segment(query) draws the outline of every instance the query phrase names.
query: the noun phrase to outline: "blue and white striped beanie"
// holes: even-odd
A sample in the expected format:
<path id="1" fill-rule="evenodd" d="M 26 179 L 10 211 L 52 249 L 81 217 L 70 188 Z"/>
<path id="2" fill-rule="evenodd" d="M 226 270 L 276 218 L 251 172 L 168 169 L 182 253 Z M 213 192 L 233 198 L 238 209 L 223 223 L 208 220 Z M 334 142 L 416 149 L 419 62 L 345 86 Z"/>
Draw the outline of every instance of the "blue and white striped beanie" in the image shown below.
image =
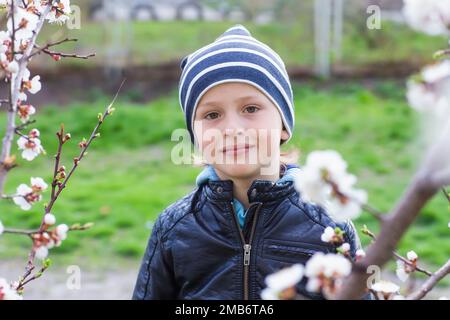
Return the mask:
<path id="1" fill-rule="evenodd" d="M 284 63 L 278 54 L 265 44 L 253 38 L 248 30 L 243 26 L 238 24 L 228 29 L 212 43 L 203 47 L 183 58 L 180 64 L 182 72 L 179 84 L 179 96 L 180 104 L 185 115 L 186 124 L 192 141 L 195 145 L 193 127 L 196 107 L 202 96 L 215 85 L 228 82 L 243 82 L 254 86 L 265 94 L 279 110 L 284 126 L 290 135 L 287 141 L 291 138 L 294 125 L 294 115 L 293 94 L 289 78 Z"/>

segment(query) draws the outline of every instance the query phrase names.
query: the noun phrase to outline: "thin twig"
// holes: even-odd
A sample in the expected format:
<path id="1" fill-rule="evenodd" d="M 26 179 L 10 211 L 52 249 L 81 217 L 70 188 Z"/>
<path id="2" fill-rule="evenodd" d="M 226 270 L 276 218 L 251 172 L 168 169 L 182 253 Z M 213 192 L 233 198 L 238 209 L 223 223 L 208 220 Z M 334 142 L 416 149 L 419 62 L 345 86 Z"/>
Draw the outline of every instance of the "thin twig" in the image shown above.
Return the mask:
<path id="1" fill-rule="evenodd" d="M 450 55 L 450 49 L 443 49 L 445 50 L 440 50 L 435 53 L 434 56 L 434 57 L 438 59 L 441 58 L 446 57 L 444 56 Z"/>
<path id="2" fill-rule="evenodd" d="M 63 124 L 61 124 L 60 131 L 57 135 L 58 139 L 58 147 L 57 152 L 55 156 L 55 161 L 53 177 L 52 182 L 51 199 L 53 199 L 55 195 L 56 187 L 58 180 L 57 182 L 57 178 L 59 167 L 60 159 L 62 148 L 63 141 L 64 137 L 63 136 L 64 132 L 64 128 Z"/>
<path id="3" fill-rule="evenodd" d="M 4 194 L 0 197 L 3 199 L 13 199 L 13 198 L 18 196 L 17 194 L 9 195 Z"/>
<path id="4" fill-rule="evenodd" d="M 5 228 L 3 232 L 5 234 L 19 234 L 28 235 L 30 236 L 34 234 L 38 233 L 39 230 L 28 230 L 12 228 Z"/>
<path id="5" fill-rule="evenodd" d="M 16 109 L 18 99 L 18 95 L 20 90 L 24 71 L 28 61 L 23 58 L 30 54 L 34 46 L 37 37 L 44 23 L 44 17 L 50 12 L 50 5 L 44 9 L 43 14 L 38 20 L 37 25 L 29 42 L 28 46 L 24 52 L 22 58 L 18 61 L 19 67 L 18 71 L 15 75 L 11 75 L 9 81 L 9 106 L 7 116 L 6 132 L 2 142 L 2 150 L 0 158 L 0 163 L 5 163 L 10 156 L 11 149 L 14 136 Z M 9 170 L 3 166 L 0 169 L 0 194 L 2 194 L 6 180 L 6 177 Z M 11 1 L 11 8 L 10 12 L 13 25 L 15 25 L 14 19 L 15 1 Z M 15 60 L 14 46 L 15 42 L 15 29 L 13 26 L 12 37 L 11 35 L 13 58 Z"/>
<path id="6" fill-rule="evenodd" d="M 45 270 L 48 269 L 49 265 L 49 264 L 44 262 L 44 264 L 39 271 L 34 274 L 34 275 L 27 279 L 26 278 L 22 278 L 19 282 L 18 286 L 15 288 L 17 292 L 23 290 L 24 286 L 28 283 L 38 278 L 40 278 Z"/>
<path id="7" fill-rule="evenodd" d="M 44 230 L 36 229 L 32 230 L 28 229 L 8 228 L 4 228 L 3 234 L 18 234 L 32 236 L 32 235 L 41 234 L 45 232 L 48 232 L 48 230 Z M 68 231 L 82 231 L 90 229 L 92 225 L 92 223 L 87 223 L 83 225 L 74 225 L 70 227 L 69 227 Z"/>
<path id="8" fill-rule="evenodd" d="M 74 58 L 83 59 L 87 59 L 95 56 L 95 53 L 92 53 L 87 55 L 83 55 L 66 53 L 59 52 L 55 51 L 50 51 L 52 50 L 44 49 L 43 52 L 53 57 L 55 56 L 64 57 Z"/>
<path id="9" fill-rule="evenodd" d="M 450 204 L 450 194 L 448 191 L 447 193 L 446 187 L 445 189 L 443 186 L 442 191 L 444 194 L 444 195 Z"/>
<path id="10" fill-rule="evenodd" d="M 407 264 L 412 267 L 417 271 L 426 274 L 427 276 L 431 276 L 432 274 L 433 273 L 429 271 L 424 268 L 421 267 L 412 263 L 411 261 L 397 253 L 396 251 L 392 251 L 393 256 Z M 374 241 L 376 241 L 376 235 L 365 226 L 362 232 L 364 234 L 368 236 Z"/>
<path id="11" fill-rule="evenodd" d="M 36 122 L 36 119 L 32 119 L 34 120 L 27 120 L 26 122 L 19 125 L 14 128 L 17 130 L 21 130 L 25 128 L 27 126 Z"/>
<path id="12" fill-rule="evenodd" d="M 105 118 L 110 115 L 110 109 L 114 103 L 125 81 L 123 80 L 112 101 L 103 113 L 101 118 L 93 130 L 85 146 L 82 148 L 78 157 L 74 158 L 74 162 L 72 167 L 68 174 L 62 183 L 59 187 L 54 196 L 46 207 L 46 213 L 50 212 L 52 207 L 57 199 L 59 195 L 66 186 L 67 183 L 70 178 L 80 162 L 84 156 L 86 151 L 90 145 L 93 140 L 97 137 L 97 133 Z"/>
<path id="13" fill-rule="evenodd" d="M 24 286 L 20 285 L 28 278 L 31 273 L 35 268 L 35 267 L 36 266 L 32 265 L 28 267 L 27 268 L 25 272 L 20 279 L 19 283 L 17 287 L 17 288 L 22 287 Z"/>
<path id="14" fill-rule="evenodd" d="M 50 50 L 49 47 L 52 46 L 65 42 L 70 41 L 77 41 L 77 39 L 70 39 L 66 38 L 66 39 L 56 42 L 52 44 L 47 44 L 46 46 L 42 47 L 36 45 L 36 43 L 34 47 L 38 49 L 38 50 L 32 53 L 29 57 L 30 58 L 35 55 L 38 54 L 45 53 L 53 57 L 55 56 L 66 57 L 83 59 L 87 59 L 95 56 L 95 52 L 87 55 L 83 55 L 68 53 L 66 53 Z"/>
<path id="15" fill-rule="evenodd" d="M 411 261 L 394 251 L 393 254 L 396 258 L 411 266 L 412 267 L 414 267 L 416 271 L 423 273 L 428 276 L 432 276 L 433 273 L 417 265 L 414 266 L 414 265 Z"/>
<path id="16" fill-rule="evenodd" d="M 56 201 L 80 162 L 94 138 L 98 137 L 97 132 L 106 117 L 112 114 L 112 106 L 116 100 L 125 80 L 124 78 L 112 101 L 105 110 L 98 121 L 89 139 L 74 162 L 69 174 L 65 177 L 62 183 L 56 191 L 56 181 L 59 167 L 60 157 L 62 150 L 62 146 L 65 141 L 64 128 L 63 124 L 57 134 L 58 138 L 58 149 L 56 157 L 54 173 L 52 184 L 52 191 L 51 198 L 45 209 L 45 214 L 51 212 L 52 207 Z M 30 269 L 34 267 L 35 250 L 34 245 L 30 251 L 27 265 L 24 276 L 22 276 L 22 283 L 29 283 L 25 280 L 31 273 Z M 73 227 L 69 229 L 73 231 L 84 230 L 90 227 L 90 223 L 86 225 L 77 227 Z M 44 216 L 41 221 L 41 225 L 36 233 L 41 233 L 45 231 Z"/>
<path id="17" fill-rule="evenodd" d="M 360 203 L 361 207 L 367 212 L 370 214 L 379 221 L 382 221 L 384 218 L 384 213 L 374 208 L 367 204 Z M 355 199 L 354 201 L 356 201 Z"/>
<path id="18" fill-rule="evenodd" d="M 28 62 L 28 58 L 32 51 L 36 42 L 37 37 L 41 30 L 44 24 L 45 18 L 51 9 L 51 5 L 53 5 L 53 0 L 43 11 L 39 19 L 36 27 L 33 32 L 33 35 L 30 40 L 29 44 L 24 53 L 23 56 L 19 62 L 19 70 L 15 78 L 15 82 L 11 82 L 11 92 L 10 103 L 13 107 L 13 108 L 8 114 L 11 121 L 7 123 L 11 127 L 9 128 L 11 133 L 7 141 L 6 150 L 2 150 L 2 160 L 4 160 L 9 154 L 11 146 L 12 134 L 14 132 L 15 122 L 15 115 L 16 111 L 14 107 L 16 103 L 17 101 L 19 90 L 20 90 L 21 80 L 23 76 L 24 70 Z M 25 281 L 26 277 L 28 277 L 34 267 L 33 263 L 35 255 L 35 249 L 33 246 L 29 253 L 28 257 L 28 261 L 25 270 L 24 276 L 22 277 L 22 281 Z M 0 193 L 4 192 L 3 191 L 4 180 L 6 174 L 2 175 L 0 173 Z M 5 148 L 5 141 L 3 144 L 3 148 Z M 12 5 L 15 1 L 11 1 Z M 6 153 L 6 156 L 3 154 Z"/>
<path id="19" fill-rule="evenodd" d="M 428 278 L 418 291 L 408 296 L 407 299 L 412 300 L 419 300 L 426 296 L 426 294 L 432 290 L 436 284 L 448 274 L 450 273 L 450 258 L 443 266 Z"/>
<path id="20" fill-rule="evenodd" d="M 29 141 L 31 141 L 32 138 L 31 138 L 27 135 L 21 132 L 17 128 L 13 130 L 15 131 L 14 132 L 18 135 L 28 140 Z"/>
<path id="21" fill-rule="evenodd" d="M 30 58 L 35 55 L 38 54 L 39 54 L 44 50 L 48 49 L 53 46 L 54 46 L 67 42 L 75 42 L 79 40 L 75 38 L 67 38 L 51 43 L 47 43 L 45 46 L 41 47 L 39 45 L 35 44 L 34 47 L 38 49 L 34 52 L 30 54 L 28 58 Z"/>

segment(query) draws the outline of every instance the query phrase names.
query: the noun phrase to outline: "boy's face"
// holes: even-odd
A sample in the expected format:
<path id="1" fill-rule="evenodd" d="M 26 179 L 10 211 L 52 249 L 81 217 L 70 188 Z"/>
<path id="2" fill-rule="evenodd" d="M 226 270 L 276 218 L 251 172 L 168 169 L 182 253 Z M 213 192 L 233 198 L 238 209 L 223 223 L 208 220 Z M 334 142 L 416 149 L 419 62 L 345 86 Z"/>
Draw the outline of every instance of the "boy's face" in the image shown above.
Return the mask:
<path id="1" fill-rule="evenodd" d="M 249 84 L 236 82 L 230 82 L 217 85 L 207 91 L 202 97 L 198 104 L 194 118 L 194 133 L 203 157 L 207 163 L 212 164 L 217 171 L 228 178 L 238 178 L 242 179 L 275 174 L 279 172 L 280 141 L 288 139 L 288 133 L 283 127 L 281 118 L 278 109 L 268 97 L 255 87 Z"/>

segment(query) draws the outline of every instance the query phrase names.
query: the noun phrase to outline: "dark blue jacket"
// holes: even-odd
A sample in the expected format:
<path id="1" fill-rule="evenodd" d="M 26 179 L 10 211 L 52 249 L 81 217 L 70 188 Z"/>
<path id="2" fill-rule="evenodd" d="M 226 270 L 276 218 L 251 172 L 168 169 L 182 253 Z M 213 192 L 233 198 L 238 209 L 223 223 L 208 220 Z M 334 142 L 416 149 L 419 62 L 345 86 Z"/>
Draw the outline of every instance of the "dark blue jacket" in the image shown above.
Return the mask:
<path id="1" fill-rule="evenodd" d="M 321 236 L 325 228 L 339 226 L 345 233 L 346 240 L 351 246 L 351 254 L 354 258 L 356 250 L 360 248 L 360 242 L 353 225 L 350 221 L 338 224 L 331 219 L 321 207 L 303 201 L 291 180 L 276 183 L 266 180 L 254 180 L 248 191 L 250 205 L 246 212 L 243 230 L 240 228 L 233 203 L 233 182 L 229 180 L 210 180 L 198 186 L 192 192 L 168 207 L 160 214 L 154 225 L 139 272 L 132 299 L 260 299 L 260 292 L 265 286 L 264 279 L 268 275 L 295 263 L 305 264 L 315 252 L 336 252 L 335 246 L 321 241 Z M 306 293 L 305 288 L 305 279 L 297 285 L 298 292 L 310 298 L 323 298 L 318 294 Z"/>

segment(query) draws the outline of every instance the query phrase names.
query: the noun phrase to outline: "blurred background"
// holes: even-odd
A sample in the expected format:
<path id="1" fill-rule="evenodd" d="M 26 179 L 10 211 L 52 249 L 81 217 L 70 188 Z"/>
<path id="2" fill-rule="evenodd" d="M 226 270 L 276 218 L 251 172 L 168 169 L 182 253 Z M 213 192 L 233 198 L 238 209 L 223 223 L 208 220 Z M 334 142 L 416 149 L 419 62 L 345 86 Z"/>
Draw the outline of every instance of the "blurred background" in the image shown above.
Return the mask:
<path id="1" fill-rule="evenodd" d="M 49 250 L 53 264 L 41 279 L 32 282 L 24 297 L 30 299 L 129 299 L 154 220 L 163 209 L 193 189 L 196 176 L 201 169 L 186 165 L 174 165 L 169 155 L 175 143 L 170 140 L 173 129 L 184 128 L 184 119 L 178 102 L 177 87 L 180 72 L 179 63 L 184 56 L 213 41 L 228 28 L 239 22 L 248 28 L 253 36 L 271 46 L 285 61 L 293 84 L 296 112 L 295 135 L 284 149 L 297 148 L 301 151 L 300 165 L 311 150 L 334 149 L 341 153 L 349 165 L 349 171 L 359 176 L 358 186 L 368 190 L 370 204 L 383 212 L 392 208 L 413 174 L 424 148 L 419 117 L 405 102 L 405 84 L 406 78 L 431 61 L 434 51 L 448 46 L 448 39 L 416 33 L 403 23 L 401 0 L 382 1 L 342 0 L 203 0 L 126 0 L 72 0 L 81 10 L 80 28 L 46 26 L 38 40 L 40 45 L 70 37 L 79 41 L 65 43 L 54 50 L 84 54 L 96 53 L 95 57 L 85 60 L 65 58 L 56 63 L 47 55 L 36 56 L 30 65 L 31 73 L 41 75 L 43 89 L 28 100 L 36 107 L 36 126 L 41 132 L 43 145 L 47 153 L 29 163 L 18 156 L 20 168 L 9 173 L 5 193 L 12 194 L 20 183 L 29 183 L 29 177 L 39 176 L 49 183 L 52 176 L 53 158 L 57 145 L 55 134 L 62 122 L 73 140 L 64 147 L 63 162 L 68 169 L 78 151 L 77 143 L 90 134 L 97 121 L 97 113 L 103 111 L 123 79 L 127 79 L 115 105 L 117 112 L 103 124 L 100 139 L 95 141 L 53 209 L 59 223 L 94 222 L 95 226 L 86 232 L 72 232 L 62 246 Z M 448 204 L 441 194 L 430 202 L 402 241 L 398 251 L 403 255 L 411 249 L 417 252 L 423 264 L 433 270 L 446 261 L 450 255 L 448 236 Z M 30 244 L 29 238 L 4 234 L 0 242 L 0 275 L 13 280 L 23 273 Z M 43 200 L 27 212 L 11 203 L 0 201 L 1 220 L 6 227 L 31 228 L 38 226 L 43 212 L 43 203 L 50 198 L 48 190 Z M 69 290 L 66 285 L 70 264 L 81 268 L 81 290 Z M 373 14 L 371 4 L 382 10 L 380 28 L 369 28 L 367 22 Z M 378 225 L 370 216 L 364 215 L 353 222 L 359 231 L 365 223 L 376 233 Z M 433 296 L 449 295 L 450 282 L 445 280 Z M 386 277 L 394 276 L 395 265 L 387 267 Z M 1 109 L 0 130 L 4 132 L 5 114 Z M 0 85 L 0 96 L 6 95 L 6 85 Z M 360 233 L 362 242 L 367 245 L 370 240 Z"/>

